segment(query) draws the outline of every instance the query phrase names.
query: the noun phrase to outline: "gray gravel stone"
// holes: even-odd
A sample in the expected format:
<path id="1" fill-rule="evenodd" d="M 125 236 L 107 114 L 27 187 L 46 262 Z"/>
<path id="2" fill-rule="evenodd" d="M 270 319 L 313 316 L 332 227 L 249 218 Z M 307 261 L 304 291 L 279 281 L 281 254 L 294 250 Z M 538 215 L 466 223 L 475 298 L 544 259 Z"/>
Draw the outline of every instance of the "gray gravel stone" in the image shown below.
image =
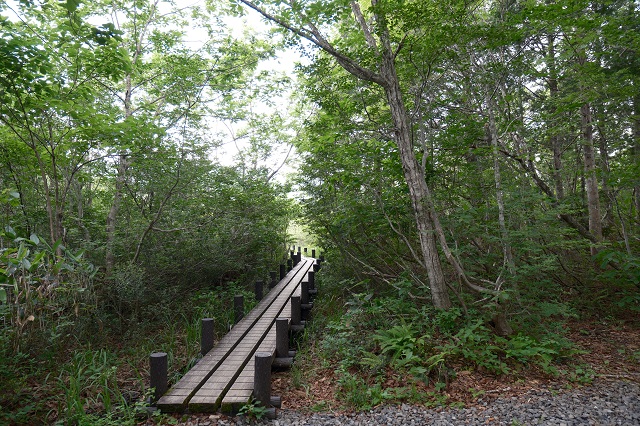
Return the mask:
<path id="1" fill-rule="evenodd" d="M 591 386 L 560 393 L 547 389 L 533 390 L 517 398 L 500 398 L 481 402 L 479 407 L 434 409 L 430 409 L 404 404 L 397 406 L 381 406 L 367 412 L 339 415 L 328 413 L 317 413 L 307 414 L 287 409 L 279 410 L 277 420 L 252 423 L 276 426 L 313 426 L 317 425 L 338 426 L 411 425 L 431 425 L 446 426 L 469 425 L 527 425 L 580 426 L 584 425 L 603 426 L 607 425 L 640 426 L 640 384 L 632 382 L 596 380 Z M 232 424 L 239 425 L 251 423 L 237 418 Z"/>

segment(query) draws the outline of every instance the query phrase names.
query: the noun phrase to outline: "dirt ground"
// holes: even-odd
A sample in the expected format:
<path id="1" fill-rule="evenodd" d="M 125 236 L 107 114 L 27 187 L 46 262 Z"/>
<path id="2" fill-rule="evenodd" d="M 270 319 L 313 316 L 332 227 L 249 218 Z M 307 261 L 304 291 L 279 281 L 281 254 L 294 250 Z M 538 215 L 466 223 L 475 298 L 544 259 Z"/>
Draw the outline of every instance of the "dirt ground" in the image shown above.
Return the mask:
<path id="1" fill-rule="evenodd" d="M 508 375 L 497 376 L 478 369 L 458 371 L 445 390 L 448 404 L 462 403 L 466 406 L 471 406 L 480 395 L 484 398 L 516 396 L 525 393 L 531 389 L 543 386 L 562 390 L 588 383 L 590 378 L 596 377 L 615 379 L 624 379 L 640 382 L 640 319 L 618 323 L 596 322 L 577 322 L 570 324 L 569 337 L 586 353 L 577 355 L 579 367 L 567 366 L 567 374 L 556 378 L 548 376 L 535 369 L 528 369 Z M 302 388 L 294 388 L 290 372 L 275 373 L 273 377 L 272 394 L 282 396 L 283 408 L 307 411 L 313 408 L 339 412 L 343 404 L 335 398 L 336 392 L 336 379 L 333 369 L 316 370 L 313 375 L 317 378 Z M 388 377 L 385 385 L 391 387 L 403 386 L 402 377 Z M 433 390 L 426 386 L 424 390 Z"/>

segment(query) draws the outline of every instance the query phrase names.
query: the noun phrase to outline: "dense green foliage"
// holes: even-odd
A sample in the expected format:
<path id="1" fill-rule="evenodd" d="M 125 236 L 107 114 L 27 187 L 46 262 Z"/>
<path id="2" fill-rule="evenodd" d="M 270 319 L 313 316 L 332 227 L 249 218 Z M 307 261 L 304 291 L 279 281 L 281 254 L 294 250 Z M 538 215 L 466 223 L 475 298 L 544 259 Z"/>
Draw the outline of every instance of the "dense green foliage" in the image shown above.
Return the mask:
<path id="1" fill-rule="evenodd" d="M 451 251 L 471 282 L 499 291 L 491 301 L 469 289 L 452 263 L 447 279 L 462 306 L 483 297 L 487 314 L 501 310 L 516 312 L 557 289 L 578 298 L 596 291 L 631 310 L 638 311 L 638 233 L 640 223 L 638 146 L 640 142 L 637 79 L 638 9 L 633 2 L 579 3 L 493 2 L 489 3 L 380 2 L 363 12 L 374 31 L 380 16 L 393 21 L 398 76 L 410 115 L 413 145 L 431 190 L 431 214 L 441 222 L 446 240 L 440 247 Z M 331 55 L 319 50 L 310 64 L 300 69 L 303 102 L 315 111 L 305 122 L 305 131 L 297 146 L 304 156 L 300 174 L 308 222 L 347 274 L 387 286 L 406 276 L 417 288 L 429 286 L 419 246 L 414 217 L 395 140 L 394 125 L 381 88 L 336 66 Z M 336 48 L 365 64 L 371 54 L 349 10 L 334 11 L 342 37 L 334 39 Z M 588 197 L 590 176 L 595 176 L 598 197 L 595 203 Z M 594 158 L 594 166 L 587 165 L 587 148 Z M 311 15 L 316 24 L 326 18 L 320 15 Z"/>
<path id="2" fill-rule="evenodd" d="M 22 2 L 0 6 L 0 245 L 0 423 L 31 424 L 56 421 L 71 424 L 132 424 L 144 402 L 149 352 L 161 350 L 169 352 L 172 375 L 182 375 L 198 351 L 198 326 L 202 316 L 215 317 L 219 336 L 231 325 L 230 300 L 252 282 L 276 268 L 288 245 L 287 230 L 294 211 L 286 185 L 273 179 L 279 165 L 255 137 L 226 165 L 214 160 L 217 148 L 230 137 L 209 128 L 214 124 L 232 126 L 242 134 L 278 135 L 283 130 L 265 125 L 280 118 L 263 109 L 260 117 L 252 111 L 287 80 L 259 71 L 258 62 L 271 57 L 276 47 L 249 36 L 235 39 L 217 16 L 196 7 L 178 9 L 171 1 L 123 1 L 110 2 Z M 199 30 L 209 42 L 190 45 L 186 29 Z"/>
<path id="3" fill-rule="evenodd" d="M 526 315 L 519 315 L 512 323 L 520 332 L 510 337 L 498 336 L 475 307 L 464 314 L 459 307 L 446 311 L 436 310 L 430 305 L 427 289 L 417 289 L 411 281 L 401 280 L 382 290 L 368 282 L 340 279 L 342 272 L 334 268 L 338 265 L 328 264 L 318 276 L 319 295 L 315 302 L 318 307 L 311 326 L 302 338 L 297 362 L 292 373 L 294 386 L 308 389 L 329 376 L 335 377 L 336 399 L 328 401 L 320 400 L 313 410 L 348 408 L 369 409 L 383 403 L 409 402 L 427 406 L 460 405 L 461 401 L 451 398 L 449 392 L 458 375 L 476 374 L 487 376 L 510 376 L 514 380 L 528 380 L 532 373 L 549 377 L 562 377 L 570 383 L 589 384 L 596 374 L 590 366 L 576 361 L 576 355 L 585 353 L 566 337 L 566 324 L 577 316 L 577 310 L 568 303 L 557 301 L 532 305 Z M 474 399 L 483 394 L 484 389 L 464 389 Z"/>

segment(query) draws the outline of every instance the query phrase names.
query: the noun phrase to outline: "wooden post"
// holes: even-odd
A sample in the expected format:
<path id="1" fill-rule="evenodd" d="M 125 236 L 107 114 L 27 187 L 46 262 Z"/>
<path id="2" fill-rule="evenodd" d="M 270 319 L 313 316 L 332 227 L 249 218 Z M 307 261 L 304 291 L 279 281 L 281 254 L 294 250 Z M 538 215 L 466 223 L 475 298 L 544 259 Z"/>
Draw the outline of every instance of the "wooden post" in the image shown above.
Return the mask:
<path id="1" fill-rule="evenodd" d="M 279 267 L 280 280 L 284 279 L 286 275 L 286 265 L 284 264 L 280 264 Z"/>
<path id="2" fill-rule="evenodd" d="M 263 300 L 262 299 L 264 295 L 264 281 L 262 280 L 257 280 L 255 283 L 255 297 L 257 301 Z"/>
<path id="3" fill-rule="evenodd" d="M 309 281 L 301 281 L 301 295 L 300 299 L 301 303 L 301 318 L 304 323 L 310 319 L 310 312 L 313 306 L 314 305 L 310 302 L 309 287 Z"/>
<path id="4" fill-rule="evenodd" d="M 284 358 L 289 356 L 289 318 L 276 318 L 276 358 Z"/>
<path id="5" fill-rule="evenodd" d="M 264 407 L 268 409 L 267 417 L 271 419 L 275 419 L 275 410 L 272 406 L 271 389 L 271 372 L 272 354 L 268 352 L 256 352 L 254 358 L 255 367 L 254 380 L 254 389 L 253 394 L 255 399 Z"/>
<path id="6" fill-rule="evenodd" d="M 298 296 L 292 296 L 291 299 L 291 325 L 293 326 L 297 326 L 301 324 L 301 306 L 300 297 Z"/>
<path id="7" fill-rule="evenodd" d="M 305 257 L 307 254 L 307 248 L 305 247 L 303 250 L 304 252 Z"/>
<path id="8" fill-rule="evenodd" d="M 287 267 L 288 271 L 291 271 L 293 268 L 293 261 L 292 259 L 288 259 L 287 262 Z"/>
<path id="9" fill-rule="evenodd" d="M 201 324 L 202 324 L 201 331 L 201 353 L 204 357 L 213 347 L 214 343 L 214 318 L 203 318 Z"/>
<path id="10" fill-rule="evenodd" d="M 300 301 L 302 305 L 309 304 L 309 282 L 307 281 L 302 281 L 300 285 L 301 287 L 301 292 Z"/>
<path id="11" fill-rule="evenodd" d="M 315 290 L 315 271 L 309 271 L 308 274 L 309 289 L 311 290 Z"/>
<path id="12" fill-rule="evenodd" d="M 314 262 L 313 267 L 314 272 L 318 272 L 320 269 L 320 265 L 319 263 L 315 263 Z"/>
<path id="13" fill-rule="evenodd" d="M 297 252 L 299 253 L 297 254 L 301 254 L 301 250 L 302 250 L 301 246 L 298 246 Z"/>
<path id="14" fill-rule="evenodd" d="M 270 289 L 274 288 L 277 284 L 277 272 L 273 271 L 270 271 L 270 279 L 269 289 Z"/>
<path id="15" fill-rule="evenodd" d="M 163 352 L 159 352 L 150 354 L 150 387 L 155 389 L 154 392 L 152 403 L 157 402 L 168 389 L 168 367 L 167 354 Z"/>
<path id="16" fill-rule="evenodd" d="M 244 296 L 242 295 L 237 295 L 233 297 L 235 298 L 234 299 L 235 322 L 236 323 L 237 323 L 243 318 L 244 314 Z"/>
<path id="17" fill-rule="evenodd" d="M 314 249 L 312 249 L 312 255 L 311 257 L 315 259 L 316 255 L 316 250 Z"/>

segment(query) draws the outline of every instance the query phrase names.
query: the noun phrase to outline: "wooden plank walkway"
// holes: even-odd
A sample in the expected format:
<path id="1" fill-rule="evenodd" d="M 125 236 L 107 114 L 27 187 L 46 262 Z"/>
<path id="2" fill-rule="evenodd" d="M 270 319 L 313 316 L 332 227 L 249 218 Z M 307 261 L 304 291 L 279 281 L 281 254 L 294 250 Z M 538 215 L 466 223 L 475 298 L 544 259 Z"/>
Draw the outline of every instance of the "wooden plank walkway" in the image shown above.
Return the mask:
<path id="1" fill-rule="evenodd" d="M 291 271 L 259 302 L 257 306 L 241 320 L 177 383 L 163 396 L 157 401 L 157 407 L 164 411 L 182 411 L 187 408 L 194 412 L 216 412 L 223 403 L 226 411 L 236 409 L 247 402 L 253 390 L 253 357 L 256 351 L 275 352 L 275 319 L 279 317 L 290 317 L 290 299 L 299 289 L 301 283 L 313 267 L 315 259 L 303 257 L 296 267 Z"/>

